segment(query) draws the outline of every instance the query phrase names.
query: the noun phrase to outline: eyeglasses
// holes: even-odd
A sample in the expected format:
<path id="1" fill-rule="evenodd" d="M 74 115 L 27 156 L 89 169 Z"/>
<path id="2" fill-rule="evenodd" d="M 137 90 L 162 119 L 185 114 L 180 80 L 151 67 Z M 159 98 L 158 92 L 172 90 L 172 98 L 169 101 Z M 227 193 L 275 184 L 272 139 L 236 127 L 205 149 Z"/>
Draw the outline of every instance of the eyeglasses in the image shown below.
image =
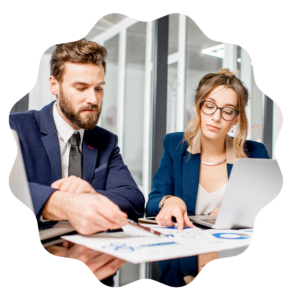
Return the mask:
<path id="1" fill-rule="evenodd" d="M 239 111 L 229 107 L 224 107 L 222 108 L 217 106 L 215 103 L 208 100 L 204 100 L 200 102 L 200 108 L 204 114 L 211 115 L 212 115 L 219 109 L 220 109 L 221 115 L 222 118 L 227 121 L 232 121 L 236 118 L 239 113 Z"/>

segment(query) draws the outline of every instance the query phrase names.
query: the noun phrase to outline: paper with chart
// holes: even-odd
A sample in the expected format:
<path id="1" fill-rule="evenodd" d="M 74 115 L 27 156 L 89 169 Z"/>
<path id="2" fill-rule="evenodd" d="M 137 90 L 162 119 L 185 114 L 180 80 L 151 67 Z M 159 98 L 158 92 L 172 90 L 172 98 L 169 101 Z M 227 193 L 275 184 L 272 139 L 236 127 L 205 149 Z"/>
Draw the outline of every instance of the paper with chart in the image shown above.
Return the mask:
<path id="1" fill-rule="evenodd" d="M 71 242 L 85 246 L 92 249 L 106 253 L 125 260 L 132 263 L 138 263 L 163 260 L 189 256 L 205 253 L 213 252 L 248 246 L 250 242 L 252 233 L 251 231 L 231 230 L 202 230 L 196 227 L 192 228 L 186 228 L 180 232 L 176 227 L 168 228 L 155 225 L 147 225 L 149 227 L 168 236 L 162 237 L 144 234 L 143 230 L 139 231 L 123 228 L 124 232 L 106 233 L 101 233 L 89 236 L 76 235 L 64 236 L 62 238 Z"/>

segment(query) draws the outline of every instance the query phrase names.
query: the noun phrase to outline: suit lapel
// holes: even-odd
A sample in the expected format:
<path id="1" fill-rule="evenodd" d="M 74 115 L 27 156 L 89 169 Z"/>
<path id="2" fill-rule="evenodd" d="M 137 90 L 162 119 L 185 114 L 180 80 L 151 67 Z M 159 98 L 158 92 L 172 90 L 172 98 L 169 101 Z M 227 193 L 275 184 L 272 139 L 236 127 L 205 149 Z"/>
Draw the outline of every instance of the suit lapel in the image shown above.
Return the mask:
<path id="1" fill-rule="evenodd" d="M 61 162 L 61 158 L 59 146 L 57 133 L 56 130 L 45 136 L 41 138 L 49 158 L 52 169 L 53 177 L 54 177 L 54 181 L 56 181 L 62 178 Z"/>
<path id="2" fill-rule="evenodd" d="M 228 180 L 230 176 L 230 175 L 233 165 L 232 164 L 228 164 L 227 162 L 227 168 Z"/>
<path id="3" fill-rule="evenodd" d="M 188 214 L 194 214 L 195 212 L 196 199 L 197 197 L 199 183 L 200 161 L 200 154 L 190 154 L 189 152 L 185 152 L 187 153 L 183 156 L 183 170 L 182 174 L 183 192 L 183 199 L 185 202 L 187 206 Z"/>
<path id="4" fill-rule="evenodd" d="M 40 131 L 45 135 L 41 138 L 49 159 L 51 165 L 54 181 L 58 180 L 62 178 L 61 162 L 61 158 L 59 145 L 57 133 L 53 117 L 53 107 L 54 101 L 41 110 L 40 124 Z"/>
<path id="5" fill-rule="evenodd" d="M 98 154 L 98 146 L 96 143 L 97 139 L 93 137 L 93 133 L 92 131 L 88 131 L 86 130 L 84 134 L 83 143 L 82 142 L 83 163 L 83 179 L 90 183 L 92 179 L 96 166 Z"/>

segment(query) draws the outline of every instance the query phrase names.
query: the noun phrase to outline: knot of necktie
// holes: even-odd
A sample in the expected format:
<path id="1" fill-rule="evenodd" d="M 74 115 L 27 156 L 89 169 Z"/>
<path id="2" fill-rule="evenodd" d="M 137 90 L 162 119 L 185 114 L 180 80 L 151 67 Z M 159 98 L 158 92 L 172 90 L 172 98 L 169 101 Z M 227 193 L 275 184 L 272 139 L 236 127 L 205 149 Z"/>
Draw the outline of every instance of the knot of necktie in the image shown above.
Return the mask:
<path id="1" fill-rule="evenodd" d="M 80 133 L 78 132 L 74 132 L 70 139 L 70 142 L 72 146 L 76 146 L 79 147 L 80 145 Z"/>

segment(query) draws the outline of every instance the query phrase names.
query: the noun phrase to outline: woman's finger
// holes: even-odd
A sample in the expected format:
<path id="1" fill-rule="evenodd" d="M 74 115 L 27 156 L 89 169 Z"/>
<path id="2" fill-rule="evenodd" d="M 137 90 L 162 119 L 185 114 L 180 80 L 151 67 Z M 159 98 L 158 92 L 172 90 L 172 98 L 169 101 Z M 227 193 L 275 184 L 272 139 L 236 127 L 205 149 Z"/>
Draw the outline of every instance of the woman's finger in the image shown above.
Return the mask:
<path id="1" fill-rule="evenodd" d="M 163 226 L 160 220 L 159 215 L 157 215 L 155 219 L 158 224 L 158 225 Z"/>
<path id="2" fill-rule="evenodd" d="M 167 227 L 173 227 L 174 225 L 174 221 L 173 223 L 172 218 L 173 214 L 166 214 L 165 216 L 164 214 L 163 221 L 163 225 Z"/>
<path id="3" fill-rule="evenodd" d="M 220 206 L 209 215 L 213 215 L 217 216 L 220 208 Z"/>
<path id="4" fill-rule="evenodd" d="M 185 212 L 183 216 L 184 222 L 187 226 L 192 228 L 193 226 L 193 224 L 190 220 L 187 214 L 187 212 Z"/>
<path id="5" fill-rule="evenodd" d="M 178 230 L 183 230 L 184 226 L 184 224 L 183 215 L 181 211 L 176 211 L 174 214 L 175 217 L 177 222 Z"/>

